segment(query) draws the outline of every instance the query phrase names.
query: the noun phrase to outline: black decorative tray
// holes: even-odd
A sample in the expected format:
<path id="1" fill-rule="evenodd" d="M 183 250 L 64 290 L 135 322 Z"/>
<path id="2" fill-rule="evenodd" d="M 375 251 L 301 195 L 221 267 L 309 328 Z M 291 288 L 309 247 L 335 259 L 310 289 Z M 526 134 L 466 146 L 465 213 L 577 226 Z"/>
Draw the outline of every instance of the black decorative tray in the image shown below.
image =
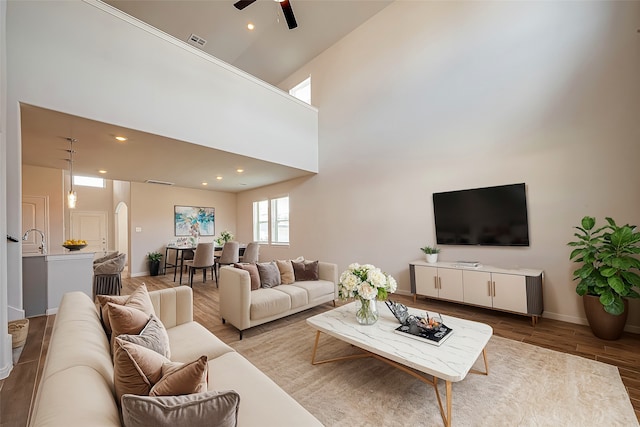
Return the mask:
<path id="1" fill-rule="evenodd" d="M 438 346 L 444 342 L 452 333 L 454 331 L 442 323 L 438 329 L 428 330 L 420 327 L 414 324 L 415 325 L 402 325 L 395 329 L 396 333 L 433 344 Z"/>

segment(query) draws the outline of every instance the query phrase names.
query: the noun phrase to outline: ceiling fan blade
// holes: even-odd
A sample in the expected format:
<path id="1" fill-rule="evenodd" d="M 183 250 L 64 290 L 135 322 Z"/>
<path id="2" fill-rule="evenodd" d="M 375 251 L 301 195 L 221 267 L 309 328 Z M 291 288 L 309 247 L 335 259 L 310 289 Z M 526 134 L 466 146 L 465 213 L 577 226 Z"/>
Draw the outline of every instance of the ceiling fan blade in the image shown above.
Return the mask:
<path id="1" fill-rule="evenodd" d="M 297 27 L 297 23 L 289 0 L 284 0 L 280 2 L 284 16 L 288 25 L 289 29 L 293 29 Z"/>
<path id="2" fill-rule="evenodd" d="M 241 0 L 237 2 L 233 5 L 238 9 L 241 10 L 245 8 L 255 2 L 257 0 Z"/>

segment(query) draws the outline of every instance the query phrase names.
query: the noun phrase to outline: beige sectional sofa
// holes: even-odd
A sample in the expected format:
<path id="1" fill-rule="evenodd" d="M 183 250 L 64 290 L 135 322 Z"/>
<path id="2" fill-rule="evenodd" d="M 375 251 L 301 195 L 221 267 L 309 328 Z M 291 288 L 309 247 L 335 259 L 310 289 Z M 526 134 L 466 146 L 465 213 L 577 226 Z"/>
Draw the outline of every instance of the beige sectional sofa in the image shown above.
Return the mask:
<path id="1" fill-rule="evenodd" d="M 109 341 L 101 323 L 99 311 L 89 297 L 80 291 L 65 294 L 59 308 L 53 328 L 49 349 L 29 426 L 58 426 L 62 427 L 79 426 L 118 426 L 122 423 L 115 396 L 114 381 L 114 370 Z M 191 288 L 183 286 L 170 289 L 148 292 L 156 314 L 166 328 L 170 345 L 172 361 L 189 362 L 203 355 L 208 357 L 208 390 L 234 390 L 240 395 L 237 426 L 321 426 L 320 422 L 277 385 L 242 356 L 198 323 L 193 321 L 193 298 Z M 189 420 L 181 420 L 186 425 L 190 425 Z"/>
<path id="2" fill-rule="evenodd" d="M 310 281 L 296 281 L 291 284 L 282 284 L 274 287 L 251 290 L 251 282 L 249 272 L 241 269 L 229 266 L 220 269 L 219 286 L 220 314 L 224 322 L 228 322 L 239 329 L 241 340 L 243 331 L 252 327 L 284 317 L 313 307 L 328 302 L 335 302 L 338 297 L 338 268 L 336 264 L 325 262 L 318 262 L 318 280 Z"/>

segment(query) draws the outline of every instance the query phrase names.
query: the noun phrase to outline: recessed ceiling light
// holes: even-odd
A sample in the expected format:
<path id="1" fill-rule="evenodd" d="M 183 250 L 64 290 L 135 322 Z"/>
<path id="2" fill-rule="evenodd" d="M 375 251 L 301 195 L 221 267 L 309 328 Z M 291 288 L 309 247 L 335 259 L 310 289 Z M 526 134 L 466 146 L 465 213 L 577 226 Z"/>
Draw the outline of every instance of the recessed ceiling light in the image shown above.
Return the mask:
<path id="1" fill-rule="evenodd" d="M 240 168 L 239 167 L 236 171 L 239 173 L 243 173 L 244 171 L 244 169 Z"/>
<path id="2" fill-rule="evenodd" d="M 254 30 L 255 26 L 254 24 L 250 22 L 250 23 L 247 24 L 248 31 L 249 30 Z"/>
<path id="3" fill-rule="evenodd" d="M 221 176 L 217 176 L 216 178 L 217 180 L 221 180 L 224 178 Z"/>
<path id="4" fill-rule="evenodd" d="M 127 138 L 125 137 L 120 136 L 116 136 L 115 139 L 121 142 L 127 141 Z"/>
<path id="5" fill-rule="evenodd" d="M 202 182 L 203 187 L 204 186 L 207 186 L 209 184 L 206 182 Z"/>
<path id="6" fill-rule="evenodd" d="M 108 172 L 105 170 L 99 170 L 98 172 L 101 174 L 105 174 Z"/>

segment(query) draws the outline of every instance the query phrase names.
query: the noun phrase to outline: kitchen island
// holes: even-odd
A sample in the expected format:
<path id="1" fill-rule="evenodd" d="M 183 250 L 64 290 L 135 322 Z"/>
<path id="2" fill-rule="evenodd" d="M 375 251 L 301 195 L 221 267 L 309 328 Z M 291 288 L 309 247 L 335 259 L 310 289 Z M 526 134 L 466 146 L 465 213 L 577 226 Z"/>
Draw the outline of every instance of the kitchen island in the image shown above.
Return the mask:
<path id="1" fill-rule="evenodd" d="M 74 291 L 82 291 L 92 298 L 92 284 L 94 252 L 60 250 L 46 254 L 23 254 L 22 260 L 23 266 L 23 303 L 26 317 L 55 314 L 63 295 L 67 292 Z"/>

